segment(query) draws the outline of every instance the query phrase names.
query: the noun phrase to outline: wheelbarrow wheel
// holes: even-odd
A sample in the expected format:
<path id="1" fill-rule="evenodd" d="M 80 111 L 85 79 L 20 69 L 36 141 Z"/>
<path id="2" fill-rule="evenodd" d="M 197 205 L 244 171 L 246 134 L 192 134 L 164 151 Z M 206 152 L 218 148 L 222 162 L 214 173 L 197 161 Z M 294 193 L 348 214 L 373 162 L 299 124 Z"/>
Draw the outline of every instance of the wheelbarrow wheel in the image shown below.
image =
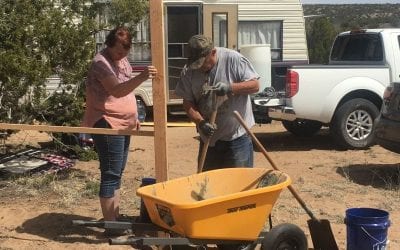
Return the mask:
<path id="1" fill-rule="evenodd" d="M 288 223 L 284 223 L 276 226 L 271 229 L 265 236 L 262 242 L 262 249 L 265 250 L 307 250 L 308 248 L 307 243 L 307 239 L 303 231 L 297 226 L 293 224 Z"/>
<path id="2" fill-rule="evenodd" d="M 203 248 L 193 247 L 195 246 L 183 245 L 168 245 L 170 246 L 165 246 L 161 249 L 164 250 L 194 250 L 201 249 Z"/>
<path id="3" fill-rule="evenodd" d="M 254 249 L 254 247 L 250 247 L 251 243 L 250 245 L 242 244 L 218 244 L 217 246 L 219 250 L 237 250 L 250 249 Z"/>

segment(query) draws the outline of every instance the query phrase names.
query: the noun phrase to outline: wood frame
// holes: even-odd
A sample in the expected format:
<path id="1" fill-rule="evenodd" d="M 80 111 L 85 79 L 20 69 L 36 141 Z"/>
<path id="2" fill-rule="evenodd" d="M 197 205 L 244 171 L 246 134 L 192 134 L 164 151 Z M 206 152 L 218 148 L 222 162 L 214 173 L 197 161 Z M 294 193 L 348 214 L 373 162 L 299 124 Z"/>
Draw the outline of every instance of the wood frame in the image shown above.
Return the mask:
<path id="1" fill-rule="evenodd" d="M 167 146 L 167 136 L 166 132 L 167 126 L 167 97 L 166 92 L 165 69 L 166 62 L 165 55 L 164 17 L 163 0 L 149 0 L 150 6 L 150 24 L 151 44 L 152 62 L 158 71 L 157 77 L 153 81 L 153 106 L 154 128 L 154 142 L 155 164 L 155 175 L 157 182 L 168 180 L 168 169 Z"/>

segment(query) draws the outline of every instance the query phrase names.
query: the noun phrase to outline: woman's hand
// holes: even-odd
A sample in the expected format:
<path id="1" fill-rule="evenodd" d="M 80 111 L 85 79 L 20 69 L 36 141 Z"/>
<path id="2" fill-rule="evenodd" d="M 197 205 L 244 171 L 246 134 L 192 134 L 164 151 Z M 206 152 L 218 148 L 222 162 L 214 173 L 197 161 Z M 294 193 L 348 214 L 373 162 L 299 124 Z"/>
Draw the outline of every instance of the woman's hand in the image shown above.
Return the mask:
<path id="1" fill-rule="evenodd" d="M 157 70 L 154 66 L 150 65 L 151 66 L 146 66 L 148 67 L 144 69 L 140 74 L 140 76 L 146 79 L 151 79 L 155 78 L 156 74 L 157 74 Z"/>

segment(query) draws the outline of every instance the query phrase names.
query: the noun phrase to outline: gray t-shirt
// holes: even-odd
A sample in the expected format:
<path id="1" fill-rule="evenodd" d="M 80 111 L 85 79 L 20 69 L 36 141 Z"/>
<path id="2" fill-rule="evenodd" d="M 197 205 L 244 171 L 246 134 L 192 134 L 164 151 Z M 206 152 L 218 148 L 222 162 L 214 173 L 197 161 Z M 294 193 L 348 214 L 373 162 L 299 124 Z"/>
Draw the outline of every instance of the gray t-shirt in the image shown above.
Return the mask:
<path id="1" fill-rule="evenodd" d="M 259 78 L 250 62 L 243 56 L 239 53 L 233 50 L 225 48 L 217 47 L 217 63 L 207 74 L 199 70 L 193 70 L 186 67 L 182 70 L 180 79 L 176 87 L 176 94 L 184 99 L 193 103 L 198 107 L 199 111 L 206 120 L 209 120 L 212 110 L 212 103 L 211 92 L 204 91 L 204 86 L 208 85 L 212 86 L 219 82 L 231 83 L 236 83 Z M 246 133 L 245 129 L 243 128 L 234 116 L 233 111 L 238 111 L 245 121 L 248 127 L 252 127 L 255 123 L 251 105 L 250 95 L 229 95 L 227 99 L 219 106 L 216 119 L 217 129 L 210 141 L 210 146 L 214 146 L 217 140 L 230 141 L 239 137 Z M 200 133 L 203 142 L 205 137 Z"/>

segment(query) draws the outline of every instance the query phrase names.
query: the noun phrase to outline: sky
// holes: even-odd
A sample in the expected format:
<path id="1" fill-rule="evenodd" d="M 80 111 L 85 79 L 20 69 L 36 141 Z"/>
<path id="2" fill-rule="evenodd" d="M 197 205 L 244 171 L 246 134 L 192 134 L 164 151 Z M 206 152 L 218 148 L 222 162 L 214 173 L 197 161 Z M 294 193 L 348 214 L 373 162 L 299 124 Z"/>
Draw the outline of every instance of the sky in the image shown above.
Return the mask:
<path id="1" fill-rule="evenodd" d="M 301 0 L 299 1 L 303 4 L 382 4 L 387 3 L 396 4 L 400 4 L 400 0 Z"/>

